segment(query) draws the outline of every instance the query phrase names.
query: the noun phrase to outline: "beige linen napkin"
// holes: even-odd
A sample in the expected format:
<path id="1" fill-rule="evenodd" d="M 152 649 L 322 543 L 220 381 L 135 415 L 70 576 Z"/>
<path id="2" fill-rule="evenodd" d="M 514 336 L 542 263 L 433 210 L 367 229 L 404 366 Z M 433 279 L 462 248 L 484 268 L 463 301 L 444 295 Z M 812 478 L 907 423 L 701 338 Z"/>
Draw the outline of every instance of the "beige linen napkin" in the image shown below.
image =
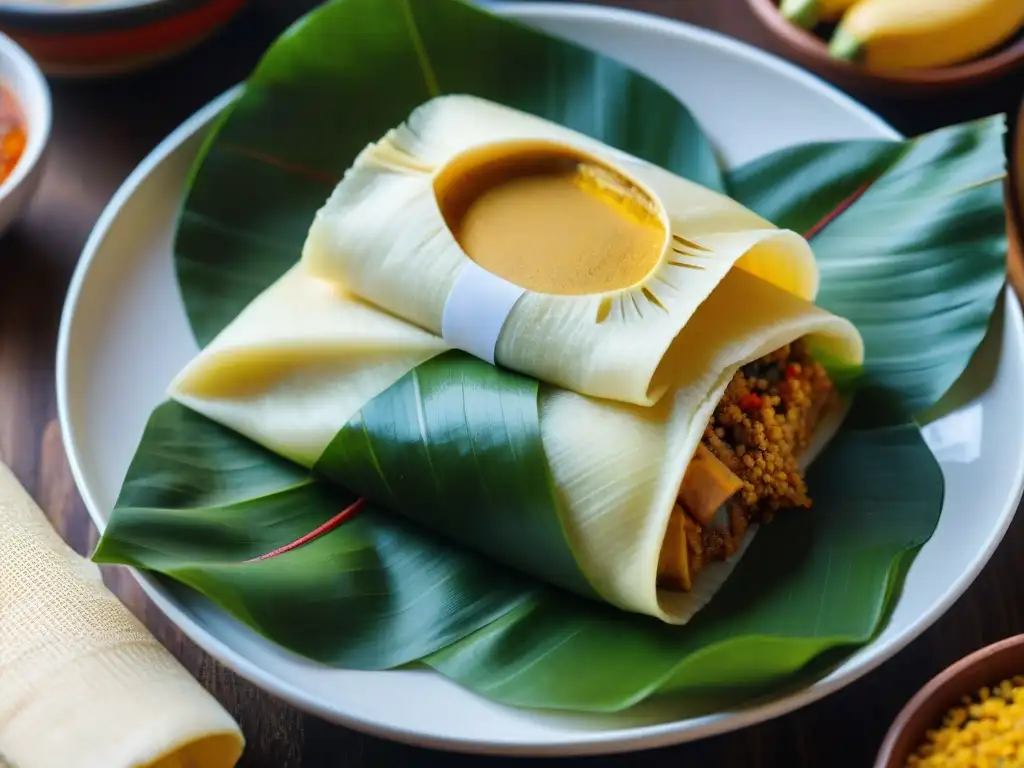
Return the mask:
<path id="1" fill-rule="evenodd" d="M 243 747 L 242 733 L 232 718 L 147 631 L 102 583 L 98 567 L 68 548 L 6 466 L 0 463 L 0 766 L 6 761 L 13 768 L 126 768 L 147 765 L 162 768 L 230 768 L 237 763 Z"/>

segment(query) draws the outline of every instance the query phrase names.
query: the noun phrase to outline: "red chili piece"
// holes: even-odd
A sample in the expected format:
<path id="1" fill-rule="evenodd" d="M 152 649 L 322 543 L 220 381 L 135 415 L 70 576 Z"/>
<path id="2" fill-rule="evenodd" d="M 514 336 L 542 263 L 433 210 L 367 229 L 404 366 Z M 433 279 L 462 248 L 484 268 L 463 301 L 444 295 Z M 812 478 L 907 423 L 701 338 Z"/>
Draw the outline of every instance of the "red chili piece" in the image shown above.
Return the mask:
<path id="1" fill-rule="evenodd" d="M 762 402 L 760 396 L 755 393 L 747 393 L 740 398 L 739 402 L 739 406 L 742 411 L 749 412 L 759 410 L 762 406 Z"/>

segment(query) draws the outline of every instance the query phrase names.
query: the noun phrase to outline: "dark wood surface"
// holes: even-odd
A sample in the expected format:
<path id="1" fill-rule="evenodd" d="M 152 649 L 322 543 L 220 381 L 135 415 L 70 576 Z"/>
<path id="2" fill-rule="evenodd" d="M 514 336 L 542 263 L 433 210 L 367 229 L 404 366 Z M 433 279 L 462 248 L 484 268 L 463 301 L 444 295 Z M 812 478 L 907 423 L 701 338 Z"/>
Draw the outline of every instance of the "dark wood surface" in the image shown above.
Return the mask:
<path id="1" fill-rule="evenodd" d="M 298 0 L 255 0 L 252 6 L 225 31 L 182 59 L 143 74 L 101 82 L 52 82 L 55 120 L 51 154 L 40 190 L 24 218 L 0 242 L 0 453 L 77 551 L 89 553 L 97 539 L 68 471 L 56 419 L 54 363 L 58 321 L 69 279 L 85 240 L 99 213 L 127 174 L 172 128 L 216 95 L 243 78 L 274 35 L 311 3 Z M 768 723 L 698 743 L 632 755 L 569 761 L 578 766 L 857 766 L 868 766 L 891 720 L 914 691 L 948 663 L 989 642 L 1024 631 L 1024 517 L 1012 526 L 996 555 L 966 595 L 932 629 L 880 669 L 823 702 Z M 455 756 L 408 747 L 365 736 L 296 711 L 219 666 L 177 631 L 146 599 L 127 573 L 113 568 L 105 575 L 117 593 L 241 723 L 249 743 L 242 768 L 323 768 L 334 767 L 511 764 L 510 760 Z M 1015 114 L 1024 85 L 1024 74 L 1016 79 L 948 98 L 918 103 L 865 101 L 903 132 L 914 133 L 999 111 Z M 772 41 L 750 15 L 744 0 L 636 0 L 620 4 L 709 26 L 773 51 Z"/>

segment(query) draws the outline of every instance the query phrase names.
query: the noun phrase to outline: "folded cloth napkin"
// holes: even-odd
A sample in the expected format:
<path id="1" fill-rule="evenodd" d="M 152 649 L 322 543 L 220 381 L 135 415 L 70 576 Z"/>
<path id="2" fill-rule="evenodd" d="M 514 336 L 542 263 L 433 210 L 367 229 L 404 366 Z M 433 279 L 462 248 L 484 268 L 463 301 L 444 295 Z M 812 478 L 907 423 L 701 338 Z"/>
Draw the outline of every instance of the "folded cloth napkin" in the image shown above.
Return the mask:
<path id="1" fill-rule="evenodd" d="M 161 768 L 229 768 L 237 763 L 243 748 L 242 734 L 232 718 L 147 631 L 103 584 L 98 567 L 69 549 L 7 467 L 0 462 L 0 763 L 15 768 L 126 768 L 146 765 Z"/>

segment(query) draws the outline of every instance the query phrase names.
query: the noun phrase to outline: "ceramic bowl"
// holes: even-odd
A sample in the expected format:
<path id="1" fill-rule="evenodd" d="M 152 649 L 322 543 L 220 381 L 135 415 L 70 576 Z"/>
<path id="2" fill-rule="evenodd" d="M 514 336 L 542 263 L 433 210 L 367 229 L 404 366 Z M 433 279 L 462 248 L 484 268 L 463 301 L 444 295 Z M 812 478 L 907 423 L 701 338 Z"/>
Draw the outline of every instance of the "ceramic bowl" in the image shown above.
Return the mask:
<path id="1" fill-rule="evenodd" d="M 904 768 L 908 758 L 925 739 L 926 731 L 940 724 L 944 714 L 951 708 L 958 705 L 964 696 L 974 696 L 984 686 L 998 685 L 1001 681 L 1024 673 L 1024 635 L 1017 635 L 977 651 L 949 667 L 933 679 L 912 698 L 897 717 L 885 739 L 876 760 L 875 768 Z"/>
<path id="2" fill-rule="evenodd" d="M 36 189 L 42 170 L 42 162 L 49 139 L 51 123 L 51 99 L 46 80 L 34 61 L 25 51 L 6 35 L 0 34 L 0 85 L 8 89 L 17 102 L 26 123 L 27 142 L 21 157 L 11 173 L 0 185 L 0 234 L 19 215 Z"/>
<path id="3" fill-rule="evenodd" d="M 1020 34 L 1011 42 L 978 59 L 942 68 L 898 71 L 875 71 L 858 64 L 835 59 L 828 52 L 828 43 L 824 39 L 791 23 L 780 14 L 777 0 L 747 0 L 749 6 L 780 45 L 785 55 L 822 77 L 847 90 L 884 96 L 923 97 L 980 85 L 1024 67 L 1024 34 Z"/>
<path id="4" fill-rule="evenodd" d="M 204 39 L 225 24 L 241 10 L 247 0 L 73 0 L 0 0 L 0 29 L 15 39 L 32 54 L 46 73 L 53 76 L 97 76 L 123 73 L 147 67 L 184 52 Z"/>

